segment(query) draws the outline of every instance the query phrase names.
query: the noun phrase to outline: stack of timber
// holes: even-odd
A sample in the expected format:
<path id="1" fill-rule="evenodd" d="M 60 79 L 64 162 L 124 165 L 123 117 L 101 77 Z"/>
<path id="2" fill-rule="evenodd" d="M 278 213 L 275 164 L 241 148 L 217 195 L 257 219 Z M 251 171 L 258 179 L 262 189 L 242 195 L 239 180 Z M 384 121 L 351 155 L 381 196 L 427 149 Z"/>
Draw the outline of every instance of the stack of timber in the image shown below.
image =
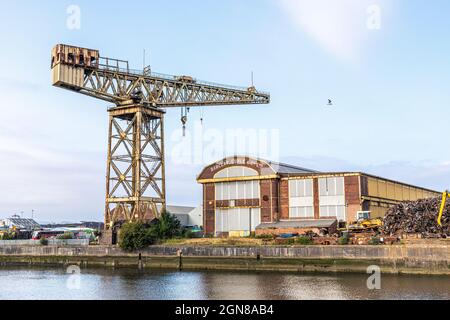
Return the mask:
<path id="1" fill-rule="evenodd" d="M 450 237 L 450 201 L 447 201 L 442 219 L 442 226 L 438 225 L 437 220 L 441 203 L 441 198 L 432 198 L 413 201 L 403 202 L 390 208 L 384 219 L 383 234 L 387 235 L 420 234 L 422 238 L 445 238 Z"/>

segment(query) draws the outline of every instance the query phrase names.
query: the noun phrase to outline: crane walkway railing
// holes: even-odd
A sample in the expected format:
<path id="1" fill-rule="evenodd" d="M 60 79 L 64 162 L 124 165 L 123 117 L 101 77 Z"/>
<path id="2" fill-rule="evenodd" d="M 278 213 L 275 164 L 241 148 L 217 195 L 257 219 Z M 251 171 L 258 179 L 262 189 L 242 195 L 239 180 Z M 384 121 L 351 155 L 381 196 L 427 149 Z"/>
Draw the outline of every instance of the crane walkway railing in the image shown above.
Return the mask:
<path id="1" fill-rule="evenodd" d="M 100 57 L 98 67 L 100 70 L 104 70 L 114 72 L 124 73 L 137 76 L 144 76 L 156 78 L 163 80 L 172 81 L 176 81 L 182 83 L 188 82 L 181 79 L 186 76 L 178 76 L 154 72 L 153 73 L 149 67 L 147 67 L 142 70 L 133 69 L 129 68 L 128 61 Z M 200 85 L 217 88 L 222 88 L 230 90 L 244 91 L 247 92 L 248 88 L 241 86 L 236 86 L 228 85 L 200 80 L 195 78 L 191 78 L 189 82 L 196 85 Z M 267 92 L 263 91 L 257 91 L 257 93 L 267 95 L 271 95 Z"/>

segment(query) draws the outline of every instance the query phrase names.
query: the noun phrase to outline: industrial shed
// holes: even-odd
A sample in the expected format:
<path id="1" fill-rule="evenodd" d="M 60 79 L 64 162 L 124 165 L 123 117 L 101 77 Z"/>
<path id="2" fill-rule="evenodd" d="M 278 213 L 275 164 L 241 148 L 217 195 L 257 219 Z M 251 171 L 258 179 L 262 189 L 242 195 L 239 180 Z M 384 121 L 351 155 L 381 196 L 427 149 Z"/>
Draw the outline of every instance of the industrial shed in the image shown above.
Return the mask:
<path id="1" fill-rule="evenodd" d="M 246 235 L 257 230 L 268 230 L 266 225 L 271 224 L 270 229 L 288 233 L 291 229 L 278 222 L 301 221 L 309 221 L 309 225 L 315 228 L 323 224 L 319 220 L 334 220 L 341 223 L 355 221 L 358 211 L 371 211 L 372 217 L 383 217 L 390 206 L 405 200 L 414 200 L 439 196 L 440 192 L 359 172 L 321 172 L 296 166 L 248 157 L 229 157 L 208 166 L 198 175 L 198 182 L 203 185 L 203 199 L 204 229 L 206 233 L 218 236 L 226 236 L 232 234 Z"/>

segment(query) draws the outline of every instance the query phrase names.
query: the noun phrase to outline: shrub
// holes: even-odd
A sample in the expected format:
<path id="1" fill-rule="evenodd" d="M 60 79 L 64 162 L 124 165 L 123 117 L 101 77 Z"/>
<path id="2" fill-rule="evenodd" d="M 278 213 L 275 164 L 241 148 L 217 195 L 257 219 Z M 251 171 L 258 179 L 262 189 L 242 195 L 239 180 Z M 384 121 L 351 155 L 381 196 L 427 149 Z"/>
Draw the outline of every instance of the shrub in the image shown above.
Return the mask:
<path id="1" fill-rule="evenodd" d="M 160 240 L 165 240 L 184 237 L 191 237 L 193 233 L 189 230 L 183 229 L 179 220 L 168 212 L 163 212 L 160 218 L 158 219 L 151 225 L 140 222 L 133 222 L 124 224 L 120 230 L 119 241 L 119 246 L 123 249 L 128 251 L 139 250 L 155 243 Z"/>
<path id="2" fill-rule="evenodd" d="M 189 229 L 185 229 L 184 228 L 182 237 L 188 239 L 192 239 L 194 237 L 194 233 L 190 230 Z"/>
<path id="3" fill-rule="evenodd" d="M 14 238 L 15 238 L 13 234 L 9 232 L 5 232 L 7 233 L 3 233 L 2 237 L 1 235 L 1 240 L 14 240 Z"/>
<path id="4" fill-rule="evenodd" d="M 69 240 L 74 238 L 74 235 L 72 233 L 68 232 L 65 233 L 57 236 L 57 239 L 64 240 Z"/>
<path id="5" fill-rule="evenodd" d="M 167 212 L 163 212 L 161 216 L 156 223 L 151 226 L 152 232 L 156 235 L 158 239 L 162 240 L 171 239 L 177 237 L 181 237 L 183 234 L 183 229 L 179 220 L 173 215 Z"/>
<path id="6" fill-rule="evenodd" d="M 270 240 L 274 239 L 274 236 L 271 234 L 259 234 L 261 235 L 256 235 L 256 237 L 254 238 L 259 239 L 266 240 Z"/>
<path id="7" fill-rule="evenodd" d="M 381 243 L 380 239 L 377 237 L 372 237 L 370 241 L 367 243 L 370 245 L 380 245 Z"/>
<path id="8" fill-rule="evenodd" d="M 348 245 L 349 243 L 349 237 L 345 236 L 343 236 L 339 238 L 337 242 L 338 242 L 339 245 Z"/>
<path id="9" fill-rule="evenodd" d="M 40 238 L 39 243 L 44 246 L 48 245 L 48 239 L 44 238 Z"/>
<path id="10" fill-rule="evenodd" d="M 300 237 L 296 239 L 296 243 L 302 245 L 312 245 L 314 243 L 312 239 L 308 237 L 302 236 L 300 236 Z"/>
<path id="11" fill-rule="evenodd" d="M 289 238 L 285 240 L 285 244 L 288 245 L 294 245 L 296 240 L 292 238 Z"/>
<path id="12" fill-rule="evenodd" d="M 120 231 L 119 240 L 119 246 L 123 249 L 129 251 L 138 250 L 146 247 L 154 243 L 157 239 L 157 235 L 154 229 L 146 224 L 139 222 L 134 222 L 130 223 L 127 223 L 123 225 Z"/>

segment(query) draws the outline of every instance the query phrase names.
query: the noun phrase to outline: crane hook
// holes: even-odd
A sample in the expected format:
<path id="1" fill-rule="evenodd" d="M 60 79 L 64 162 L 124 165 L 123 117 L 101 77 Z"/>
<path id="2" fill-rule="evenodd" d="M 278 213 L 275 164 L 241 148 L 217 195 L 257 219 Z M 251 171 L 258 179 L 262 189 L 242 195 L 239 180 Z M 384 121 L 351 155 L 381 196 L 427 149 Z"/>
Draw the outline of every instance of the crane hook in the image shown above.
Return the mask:
<path id="1" fill-rule="evenodd" d="M 182 108 L 181 113 L 181 121 L 183 129 L 183 137 L 187 136 L 186 135 L 186 125 L 188 120 L 187 116 L 188 110 L 186 108 Z"/>

